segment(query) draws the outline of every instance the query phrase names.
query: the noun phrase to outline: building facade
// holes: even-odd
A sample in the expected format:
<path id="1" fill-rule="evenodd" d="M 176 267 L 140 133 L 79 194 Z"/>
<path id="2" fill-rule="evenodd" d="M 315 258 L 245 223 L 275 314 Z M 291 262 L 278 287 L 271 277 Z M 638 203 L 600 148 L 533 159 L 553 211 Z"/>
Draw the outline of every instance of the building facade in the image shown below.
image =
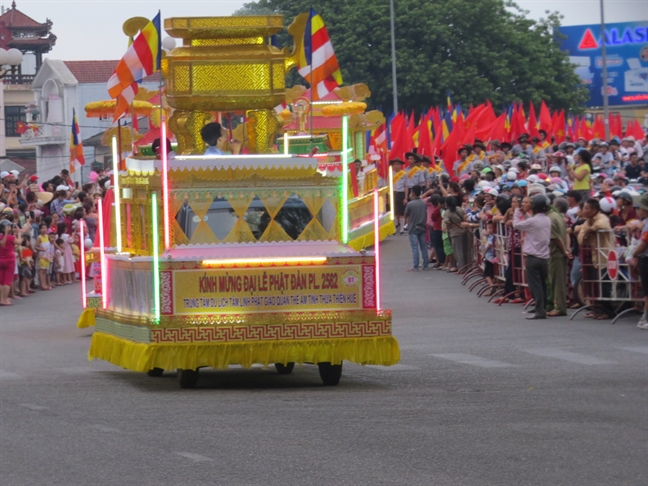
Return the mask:
<path id="1" fill-rule="evenodd" d="M 0 96 L 0 111 L 4 113 L 5 129 L 0 131 L 3 143 L 0 143 L 0 157 L 7 157 L 32 172 L 35 168 L 36 147 L 20 143 L 19 122 L 27 122 L 26 106 L 34 102 L 34 96 L 30 86 L 42 64 L 44 55 L 51 51 L 56 41 L 56 36 L 51 32 L 52 22 L 48 19 L 42 23 L 37 21 L 18 10 L 14 0 L 9 9 L 2 8 L 0 15 L 0 48 L 8 50 L 14 48 L 20 50 L 23 55 L 23 60 L 22 64 L 7 71 L 2 81 L 2 92 Z"/>
<path id="2" fill-rule="evenodd" d="M 86 180 L 84 176 L 94 162 L 103 165 L 111 161 L 109 149 L 99 150 L 99 157 L 96 151 L 97 144 L 92 142 L 113 125 L 112 118 L 87 118 L 84 108 L 89 102 L 108 99 L 107 82 L 117 66 L 118 60 L 92 61 L 62 61 L 49 59 L 44 60 L 31 85 L 34 97 L 33 106 L 27 108 L 27 114 L 32 121 L 20 140 L 24 146 L 35 146 L 37 171 L 41 178 L 46 179 L 58 174 L 63 169 L 69 168 L 69 157 L 70 139 L 73 111 L 76 112 L 84 148 L 86 167 L 76 175 L 79 181 Z M 152 76 L 140 85 L 152 91 L 158 89 L 158 83 Z"/>

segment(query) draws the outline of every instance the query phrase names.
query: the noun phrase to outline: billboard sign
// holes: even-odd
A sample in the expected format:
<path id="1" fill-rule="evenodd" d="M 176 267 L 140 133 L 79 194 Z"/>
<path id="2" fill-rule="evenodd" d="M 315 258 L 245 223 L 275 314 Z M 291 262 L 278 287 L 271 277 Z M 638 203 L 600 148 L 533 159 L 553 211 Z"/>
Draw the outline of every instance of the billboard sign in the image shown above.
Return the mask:
<path id="1" fill-rule="evenodd" d="M 577 65 L 576 72 L 589 89 L 590 95 L 587 106 L 603 106 L 602 43 L 605 42 L 607 66 L 609 104 L 613 106 L 648 104 L 648 22 L 611 23 L 605 26 L 604 36 L 601 35 L 600 24 L 560 27 L 559 32 L 567 38 L 562 41 L 562 49 L 568 51 L 570 61 Z"/>

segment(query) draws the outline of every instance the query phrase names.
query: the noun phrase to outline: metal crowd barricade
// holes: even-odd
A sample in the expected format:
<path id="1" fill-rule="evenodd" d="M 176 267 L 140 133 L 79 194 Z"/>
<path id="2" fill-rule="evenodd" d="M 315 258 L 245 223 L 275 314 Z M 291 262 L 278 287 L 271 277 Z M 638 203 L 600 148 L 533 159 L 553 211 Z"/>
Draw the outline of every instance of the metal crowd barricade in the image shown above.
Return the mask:
<path id="1" fill-rule="evenodd" d="M 582 297 L 587 305 L 579 309 L 571 316 L 570 320 L 574 319 L 577 314 L 586 309 L 602 308 L 607 312 L 615 314 L 613 324 L 622 316 L 643 307 L 643 293 L 639 277 L 636 268 L 631 267 L 625 260 L 626 247 L 617 246 L 614 232 L 610 230 L 603 230 L 596 233 L 596 243 L 594 247 L 581 245 L 580 252 L 580 257 L 582 268 L 581 284 L 580 289 L 583 293 Z"/>
<path id="2" fill-rule="evenodd" d="M 478 287 L 477 295 L 481 298 L 488 290 L 492 290 L 489 300 L 503 292 L 500 282 L 505 281 L 507 255 L 508 249 L 508 228 L 500 222 L 496 225 L 495 242 L 495 246 L 496 262 L 494 262 L 494 279 L 498 282 L 492 286 L 484 276 L 485 264 L 485 253 L 484 255 L 486 225 L 484 221 L 480 221 L 480 239 L 476 238 L 473 246 L 474 262 L 470 269 L 465 273 L 462 284 L 465 285 L 472 280 L 469 290 L 471 292 Z"/>
<path id="3" fill-rule="evenodd" d="M 508 277 L 506 273 L 510 273 L 511 282 L 514 289 L 510 292 L 502 296 L 501 305 L 505 299 L 508 299 L 519 293 L 521 288 L 525 296 L 525 309 L 532 303 L 527 291 L 528 285 L 526 279 L 526 257 L 522 252 L 522 233 L 510 227 L 507 227 L 507 239 L 506 266 L 503 280 L 506 282 Z"/>
<path id="4" fill-rule="evenodd" d="M 480 238 L 476 238 L 474 234 L 471 230 L 468 236 L 467 235 L 467 240 L 472 243 L 470 253 L 471 251 L 471 262 L 458 269 L 458 274 L 464 275 L 464 281 L 462 282 L 465 286 L 466 277 L 471 277 L 478 274 L 481 261 L 481 257 L 479 247 Z M 482 229 L 480 226 L 480 236 Z"/>
<path id="5" fill-rule="evenodd" d="M 496 290 L 490 294 L 489 302 L 494 298 L 503 295 L 505 291 L 506 277 L 507 270 L 510 258 L 510 248 L 511 238 L 510 234 L 513 228 L 505 225 L 503 221 L 496 222 L 495 233 L 495 249 L 496 261 L 494 265 L 494 277 L 498 284 Z"/>
<path id="6" fill-rule="evenodd" d="M 472 235 L 472 246 L 471 250 L 472 256 L 472 262 L 461 269 L 459 269 L 459 274 L 463 273 L 462 285 L 466 285 L 471 280 L 477 277 L 479 277 L 477 281 L 472 283 L 469 289 L 469 292 L 473 290 L 477 284 L 482 282 L 483 270 L 483 256 L 480 250 L 481 240 L 484 230 L 483 222 L 480 221 L 480 226 L 479 230 L 480 238 L 475 237 L 474 232 Z"/>

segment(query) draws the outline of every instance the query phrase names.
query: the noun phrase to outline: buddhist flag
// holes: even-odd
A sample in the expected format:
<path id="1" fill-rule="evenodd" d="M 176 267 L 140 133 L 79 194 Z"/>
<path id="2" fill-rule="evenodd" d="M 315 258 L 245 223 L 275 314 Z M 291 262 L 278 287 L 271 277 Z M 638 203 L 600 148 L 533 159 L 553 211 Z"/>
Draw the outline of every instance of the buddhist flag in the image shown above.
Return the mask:
<path id="1" fill-rule="evenodd" d="M 113 123 L 119 119 L 122 115 L 127 114 L 134 99 L 138 92 L 138 84 L 133 82 L 130 86 L 123 90 L 116 100 L 116 105 L 115 112 L 113 118 Z M 133 128 L 136 129 L 136 122 L 137 118 L 135 115 L 133 118 Z"/>
<path id="2" fill-rule="evenodd" d="M 127 50 L 125 54 L 119 62 L 107 85 L 109 95 L 115 100 L 125 90 L 134 84 L 141 82 L 146 76 L 150 76 L 159 69 L 161 60 L 160 12 L 141 31 Z"/>
<path id="3" fill-rule="evenodd" d="M 299 74 L 311 84 L 313 100 L 321 99 L 334 89 L 343 83 L 341 72 L 325 25 L 321 16 L 311 9 L 306 25 L 302 47 L 299 55 L 298 70 Z"/>
<path id="4" fill-rule="evenodd" d="M 74 173 L 77 163 L 81 166 L 85 165 L 85 160 L 83 152 L 83 147 L 80 135 L 80 131 L 76 114 L 73 108 L 73 117 L 71 129 L 70 146 L 70 165 L 69 169 L 70 173 Z"/>

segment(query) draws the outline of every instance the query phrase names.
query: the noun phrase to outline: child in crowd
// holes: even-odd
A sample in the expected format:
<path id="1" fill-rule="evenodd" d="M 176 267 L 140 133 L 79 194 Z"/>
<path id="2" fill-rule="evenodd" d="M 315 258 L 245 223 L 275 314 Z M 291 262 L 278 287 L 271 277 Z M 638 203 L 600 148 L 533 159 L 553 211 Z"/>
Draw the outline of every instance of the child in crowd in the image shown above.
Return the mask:
<path id="1" fill-rule="evenodd" d="M 495 249 L 495 223 L 490 219 L 486 224 L 486 230 L 484 236 L 484 246 L 483 250 L 484 258 L 484 271 L 483 275 L 488 283 L 489 287 L 493 287 L 495 285 L 494 276 L 494 265 L 497 261 Z M 484 295 L 491 296 L 490 292 Z"/>
<path id="2" fill-rule="evenodd" d="M 22 239 L 22 244 L 18 253 L 19 259 L 19 289 L 20 291 L 17 295 L 24 297 L 31 293 L 35 293 L 35 291 L 31 290 L 31 285 L 34 274 L 34 265 L 33 252 L 31 248 L 30 238 L 26 236 Z"/>
<path id="3" fill-rule="evenodd" d="M 450 238 L 447 229 L 446 221 L 442 221 L 442 226 L 443 236 L 442 234 L 443 249 L 445 256 L 445 261 L 444 265 L 440 267 L 440 270 L 444 270 L 448 272 L 454 271 L 455 261 L 452 247 Z M 444 217 L 446 212 L 444 199 L 442 197 L 440 204 L 442 208 L 442 218 Z"/>
<path id="4" fill-rule="evenodd" d="M 74 257 L 71 244 L 72 237 L 67 232 L 67 223 L 59 223 L 58 234 L 59 239 L 62 241 L 59 245 L 62 255 L 62 263 L 60 271 L 62 282 L 64 285 L 71 284 L 75 280 L 74 275 Z"/>
<path id="5" fill-rule="evenodd" d="M 62 247 L 64 242 L 60 237 L 55 240 L 55 250 L 56 254 L 54 262 L 54 269 L 56 281 L 56 285 L 59 286 L 67 284 L 67 276 L 64 272 L 64 259 Z"/>
<path id="6" fill-rule="evenodd" d="M 48 239 L 50 246 L 48 257 L 50 264 L 48 269 L 49 279 L 50 286 L 53 287 L 59 285 L 59 280 L 57 276 L 58 265 L 57 252 L 58 248 L 56 243 L 57 237 L 56 231 L 48 230 Z"/>
<path id="7" fill-rule="evenodd" d="M 73 256 L 74 264 L 74 281 L 80 281 L 81 275 L 81 264 L 80 253 L 79 238 L 79 234 L 75 232 L 73 235 L 71 247 Z"/>
<path id="8" fill-rule="evenodd" d="M 39 234 L 36 240 L 36 247 L 38 258 L 37 257 L 38 265 L 38 276 L 41 290 L 50 290 L 49 280 L 47 275 L 50 263 L 48 258 L 49 246 L 49 239 L 47 234 L 48 226 L 46 223 L 42 223 L 39 227 Z"/>

